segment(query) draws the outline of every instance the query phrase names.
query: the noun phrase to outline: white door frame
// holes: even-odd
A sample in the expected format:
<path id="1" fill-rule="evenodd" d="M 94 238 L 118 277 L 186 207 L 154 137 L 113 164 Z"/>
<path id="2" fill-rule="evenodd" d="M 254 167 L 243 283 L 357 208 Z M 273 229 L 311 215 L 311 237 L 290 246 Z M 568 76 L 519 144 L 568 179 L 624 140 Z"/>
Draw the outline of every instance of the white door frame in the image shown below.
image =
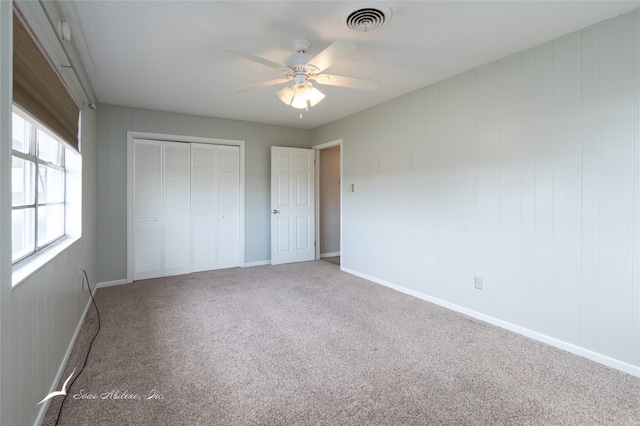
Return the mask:
<path id="1" fill-rule="evenodd" d="M 127 283 L 133 282 L 133 215 L 134 188 L 133 183 L 133 178 L 134 168 L 133 159 L 134 139 L 145 139 L 175 142 L 190 142 L 220 145 L 239 146 L 240 209 L 239 250 L 239 262 L 241 266 L 245 266 L 245 141 L 215 138 L 143 132 L 128 131 L 127 136 L 127 238 Z"/>
<path id="2" fill-rule="evenodd" d="M 340 152 L 340 252 L 342 257 L 343 225 L 343 219 L 342 217 L 343 205 L 343 138 L 313 146 L 311 148 L 316 150 L 315 187 L 315 206 L 316 210 L 315 214 L 316 230 L 316 239 L 318 242 L 316 245 L 316 260 L 320 259 L 320 201 L 320 158 L 319 151 L 328 148 L 339 146 L 341 147 Z"/>

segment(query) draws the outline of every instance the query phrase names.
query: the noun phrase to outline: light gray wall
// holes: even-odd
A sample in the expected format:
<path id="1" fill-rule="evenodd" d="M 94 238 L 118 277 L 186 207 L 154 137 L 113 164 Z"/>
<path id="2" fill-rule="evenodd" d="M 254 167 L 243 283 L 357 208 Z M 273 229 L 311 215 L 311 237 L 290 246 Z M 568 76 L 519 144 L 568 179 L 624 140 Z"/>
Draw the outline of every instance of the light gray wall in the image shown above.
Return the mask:
<path id="1" fill-rule="evenodd" d="M 81 123 L 82 157 L 82 237 L 11 291 L 11 189 L 10 185 L 11 143 L 11 38 L 12 2 L 2 1 L 0 5 L 0 204 L 0 317 L 1 336 L 0 343 L 0 425 L 29 425 L 34 423 L 44 405 L 35 405 L 49 392 L 89 301 L 89 294 L 82 291 L 82 283 L 77 264 L 82 264 L 94 286 L 96 275 L 96 144 L 96 111 L 83 110 Z"/>
<path id="2" fill-rule="evenodd" d="M 12 290 L 9 295 L 7 334 L 3 335 L 2 344 L 8 344 L 10 349 L 8 358 L 3 358 L 2 362 L 11 365 L 10 390 L 3 402 L 11 405 L 11 421 L 1 424 L 33 424 L 42 406 L 35 405 L 49 392 L 89 301 L 89 292 L 82 292 L 82 281 L 78 269 L 79 263 L 86 271 L 92 287 L 96 284 L 96 169 L 96 113 L 87 108 L 82 117 L 83 174 L 82 205 L 82 237 L 67 249 Z"/>
<path id="3" fill-rule="evenodd" d="M 79 262 L 85 268 L 92 283 L 95 284 L 96 246 L 95 226 L 96 222 L 96 112 L 87 109 L 83 111 L 81 127 L 83 174 L 82 203 L 82 219 L 83 233 L 80 239 L 11 291 L 11 253 L 10 238 L 2 238 L 0 249 L 2 287 L 1 291 L 2 363 L 0 424 L 34 424 L 42 406 L 35 405 L 49 392 L 89 300 L 88 292 L 82 292 L 82 282 L 78 272 Z M 11 97 L 2 96 L 2 120 L 0 124 L 2 131 L 0 173 L 1 178 L 0 195 L 2 200 L 1 229 L 2 235 L 11 235 L 10 205 L 11 187 L 5 183 L 11 164 L 11 137 L 4 134 L 10 127 L 11 115 L 4 112 L 11 109 Z M 3 42 L 0 57 L 2 86 L 11 79 L 11 68 L 6 68 L 6 55 L 12 48 L 6 49 Z M 7 24 L 7 14 L 11 15 L 11 2 L 2 2 L 0 9 L 0 28 Z"/>
<path id="4" fill-rule="evenodd" d="M 245 264 L 270 261 L 270 146 L 311 147 L 311 136 L 310 131 L 249 122 L 148 110 L 101 104 L 98 113 L 98 224 L 98 277 L 99 283 L 126 280 L 127 243 L 126 176 L 126 157 L 127 131 L 132 131 L 239 140 L 245 140 Z"/>
<path id="5" fill-rule="evenodd" d="M 343 139 L 343 179 L 342 266 L 348 270 L 507 324 L 604 362 L 613 359 L 616 366 L 640 376 L 640 108 L 640 10 L 474 70 L 314 130 L 314 144 Z M 474 275 L 484 278 L 484 290 L 474 289 Z M 354 193 L 345 189 L 355 184 Z"/>
<path id="6" fill-rule="evenodd" d="M 340 249 L 340 151 L 333 149 L 325 149 L 320 151 L 319 171 L 320 183 L 320 204 L 319 208 L 320 216 L 320 252 L 321 256 L 325 254 L 339 253 Z"/>
<path id="7" fill-rule="evenodd" d="M 12 370 L 9 334 L 11 329 L 9 320 L 10 316 L 11 256 L 11 200 L 11 142 L 12 138 L 11 129 L 11 117 L 12 105 L 11 101 L 12 85 L 11 73 L 12 63 L 12 2 L 0 2 L 0 287 L 0 424 L 11 424 L 11 405 L 8 397 L 12 389 L 11 374 Z"/>

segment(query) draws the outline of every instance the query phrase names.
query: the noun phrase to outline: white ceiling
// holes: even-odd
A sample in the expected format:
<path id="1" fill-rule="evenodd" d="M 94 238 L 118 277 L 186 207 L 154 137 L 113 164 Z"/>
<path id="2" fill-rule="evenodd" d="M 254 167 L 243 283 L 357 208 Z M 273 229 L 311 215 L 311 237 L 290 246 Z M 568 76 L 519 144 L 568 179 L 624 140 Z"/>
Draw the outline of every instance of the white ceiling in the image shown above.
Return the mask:
<path id="1" fill-rule="evenodd" d="M 629 1 L 383 1 L 393 10 L 391 20 L 380 30 L 358 34 L 347 29 L 342 20 L 343 12 L 357 1 L 144 1 L 60 0 L 60 8 L 70 23 L 73 37 L 89 75 L 99 102 L 126 106 L 266 123 L 310 129 L 518 52 L 538 45 L 640 7 L 640 0 Z M 282 77 L 279 71 L 227 54 L 225 48 L 238 48 L 280 63 L 293 52 L 292 43 L 295 38 L 307 38 L 311 43 L 309 54 L 313 56 L 339 38 L 352 41 L 358 47 L 354 54 L 327 69 L 327 73 L 379 80 L 380 86 L 371 92 L 345 88 L 316 85 L 326 95 L 326 99 L 299 118 L 300 112 L 282 103 L 275 94 L 280 85 L 239 94 L 232 89 Z"/>

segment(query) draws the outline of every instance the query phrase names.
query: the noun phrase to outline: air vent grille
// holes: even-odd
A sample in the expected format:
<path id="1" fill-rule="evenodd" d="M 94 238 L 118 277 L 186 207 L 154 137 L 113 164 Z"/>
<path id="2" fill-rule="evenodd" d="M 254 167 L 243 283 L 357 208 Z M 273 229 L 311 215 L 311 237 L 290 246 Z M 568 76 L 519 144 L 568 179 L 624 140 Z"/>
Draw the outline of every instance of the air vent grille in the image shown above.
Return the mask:
<path id="1" fill-rule="evenodd" d="M 345 12 L 345 23 L 350 30 L 357 32 L 368 32 L 376 30 L 384 26 L 388 21 L 391 16 L 390 10 L 386 5 L 377 3 L 368 3 L 364 4 L 357 4 Z"/>

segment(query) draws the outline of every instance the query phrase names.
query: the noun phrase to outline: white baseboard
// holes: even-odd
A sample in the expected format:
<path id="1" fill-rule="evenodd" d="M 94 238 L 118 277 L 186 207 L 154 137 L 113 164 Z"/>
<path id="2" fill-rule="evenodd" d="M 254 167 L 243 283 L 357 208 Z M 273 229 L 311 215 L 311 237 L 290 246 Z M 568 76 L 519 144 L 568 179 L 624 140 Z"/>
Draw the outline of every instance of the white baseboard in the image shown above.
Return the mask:
<path id="1" fill-rule="evenodd" d="M 331 252 L 333 253 L 328 253 L 320 254 L 320 258 L 331 257 L 333 257 L 340 256 L 340 252 Z"/>
<path id="2" fill-rule="evenodd" d="M 242 266 L 243 267 L 252 267 L 257 266 L 270 265 L 272 261 L 268 260 L 264 260 L 266 261 L 261 261 L 244 263 Z"/>
<path id="3" fill-rule="evenodd" d="M 57 385 L 62 377 L 69 358 L 80 332 L 89 309 L 92 305 L 92 300 L 90 296 L 84 311 L 79 320 L 71 340 L 66 351 L 49 391 L 50 392 L 57 390 Z M 51 398 L 42 404 L 35 422 L 33 423 L 36 425 L 41 425 L 44 419 L 50 404 Z M 92 293 L 95 297 L 96 288 L 95 287 Z"/>
<path id="4" fill-rule="evenodd" d="M 426 301 L 466 315 L 544 343 L 599 363 L 609 367 L 640 378 L 640 366 L 636 366 L 555 338 L 497 318 L 457 305 L 435 297 L 382 280 L 376 278 L 347 268 L 341 267 L 342 271 L 390 288 Z"/>
<path id="5" fill-rule="evenodd" d="M 104 282 L 101 282 L 96 285 L 96 288 L 100 288 L 114 286 L 126 284 L 130 283 L 125 279 L 119 279 L 121 280 L 116 280 Z"/>

